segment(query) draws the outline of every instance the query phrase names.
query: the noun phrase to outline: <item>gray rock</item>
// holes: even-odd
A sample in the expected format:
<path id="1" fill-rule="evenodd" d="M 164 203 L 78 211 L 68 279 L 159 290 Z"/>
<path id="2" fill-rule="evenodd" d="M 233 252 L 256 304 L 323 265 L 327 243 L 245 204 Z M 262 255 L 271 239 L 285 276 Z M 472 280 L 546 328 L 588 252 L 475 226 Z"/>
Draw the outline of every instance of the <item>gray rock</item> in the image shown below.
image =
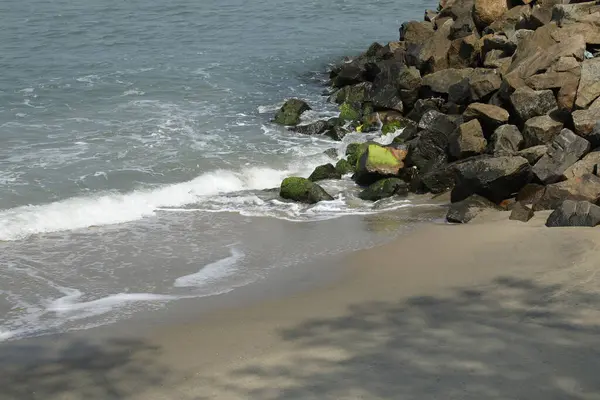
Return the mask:
<path id="1" fill-rule="evenodd" d="M 578 178 L 584 175 L 588 174 L 592 174 L 597 175 L 598 171 L 600 167 L 600 151 L 593 151 L 571 166 L 563 173 L 563 179 L 569 179 Z"/>
<path id="2" fill-rule="evenodd" d="M 483 153 L 487 146 L 487 142 L 483 134 L 482 128 L 477 118 L 460 125 L 450 138 L 449 143 L 449 154 L 455 159 L 462 159 Z"/>
<path id="3" fill-rule="evenodd" d="M 432 93 L 448 94 L 451 86 L 470 76 L 473 72 L 473 68 L 457 69 L 448 68 L 448 69 L 433 73 L 425 76 L 422 81 L 422 88 Z"/>
<path id="4" fill-rule="evenodd" d="M 496 70 L 483 68 L 478 68 L 473 71 L 473 73 L 469 75 L 469 80 L 471 99 L 474 101 L 485 101 L 495 92 L 501 87 L 502 81 L 500 75 Z"/>
<path id="5" fill-rule="evenodd" d="M 547 220 L 546 225 L 548 227 L 594 227 L 600 224 L 600 207 L 587 201 L 578 201 L 566 200 L 556 209 L 551 213 Z"/>
<path id="6" fill-rule="evenodd" d="M 590 143 L 586 140 L 576 135 L 568 129 L 563 129 L 550 145 L 548 151 L 534 166 L 532 170 L 537 179 L 545 184 L 549 184 L 557 182 L 561 180 L 565 171 L 576 162 L 590 150 Z"/>
<path id="7" fill-rule="evenodd" d="M 456 125 L 453 119 L 447 115 L 440 112 L 436 110 L 429 110 L 424 113 L 418 124 L 418 130 L 427 130 L 444 134 L 444 135 L 448 136 L 456 129 Z"/>
<path id="8" fill-rule="evenodd" d="M 594 147 L 600 146 L 600 109 L 595 108 L 591 109 L 585 110 L 577 110 L 572 113 L 572 117 L 575 131 L 577 134 L 587 139 L 592 145 Z"/>
<path id="9" fill-rule="evenodd" d="M 539 145 L 533 146 L 519 151 L 516 155 L 526 158 L 531 165 L 535 165 L 542 156 L 547 153 L 548 149 L 548 145 Z"/>
<path id="10" fill-rule="evenodd" d="M 594 175 L 588 174 L 581 177 L 560 182 L 546 186 L 543 193 L 540 197 L 533 205 L 534 211 L 554 209 L 560 205 L 565 200 L 582 200 L 589 201 L 596 204 L 600 198 L 600 178 Z"/>
<path id="11" fill-rule="evenodd" d="M 446 218 L 447 221 L 453 223 L 467 223 L 477 216 L 477 215 L 486 210 L 501 210 L 498 206 L 484 197 L 477 195 L 473 195 L 461 201 L 451 204 L 447 213 Z"/>
<path id="12" fill-rule="evenodd" d="M 558 106 L 552 90 L 544 90 L 536 91 L 526 87 L 520 87 L 510 96 L 510 100 L 520 120 L 524 122 L 534 117 L 541 116 L 549 113 L 554 110 L 556 110 Z"/>
<path id="13" fill-rule="evenodd" d="M 304 125 L 298 125 L 290 129 L 298 133 L 308 135 L 314 135 L 323 134 L 330 126 L 327 121 L 320 120 L 313 123 L 308 124 Z"/>
<path id="14" fill-rule="evenodd" d="M 494 132 L 491 139 L 491 149 L 494 155 L 513 155 L 517 154 L 524 141 L 522 134 L 516 126 L 507 124 L 498 127 Z"/>
<path id="15" fill-rule="evenodd" d="M 526 148 L 538 145 L 551 143 L 554 138 L 559 135 L 563 127 L 563 124 L 553 119 L 547 115 L 534 117 L 526 121 L 523 133 L 524 141 L 524 145 Z"/>
<path id="16" fill-rule="evenodd" d="M 372 184 L 367 188 L 359 193 L 358 197 L 363 200 L 373 201 L 377 201 L 381 199 L 391 197 L 395 195 L 408 195 L 408 184 L 400 179 L 396 178 L 386 178 L 378 181 Z"/>
<path id="17" fill-rule="evenodd" d="M 600 58 L 594 58 L 592 59 L 586 60 L 581 63 L 581 73 L 580 82 L 575 103 L 576 106 L 581 109 L 586 108 L 595 100 L 600 96 Z"/>
<path id="18" fill-rule="evenodd" d="M 427 111 L 432 110 L 440 111 L 440 110 L 444 103 L 444 100 L 440 98 L 429 98 L 427 99 L 420 99 L 416 101 L 413 108 L 410 113 L 406 115 L 407 118 L 416 122 L 420 122 L 422 117 Z"/>
<path id="19" fill-rule="evenodd" d="M 531 205 L 537 203 L 541 199 L 543 195 L 545 190 L 545 186 L 535 183 L 529 183 L 522 188 L 518 193 L 516 197 L 516 201 L 526 205 Z"/>
<path id="20" fill-rule="evenodd" d="M 510 220 L 515 220 L 523 222 L 527 222 L 534 216 L 534 212 L 531 208 L 520 202 L 516 202 L 513 207 L 511 213 L 509 217 Z"/>

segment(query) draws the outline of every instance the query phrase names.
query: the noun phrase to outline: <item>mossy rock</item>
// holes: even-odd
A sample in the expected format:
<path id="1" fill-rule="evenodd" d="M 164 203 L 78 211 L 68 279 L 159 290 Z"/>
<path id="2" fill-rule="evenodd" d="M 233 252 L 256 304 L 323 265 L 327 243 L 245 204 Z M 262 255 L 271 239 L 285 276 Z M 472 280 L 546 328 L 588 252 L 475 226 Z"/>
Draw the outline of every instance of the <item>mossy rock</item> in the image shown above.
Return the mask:
<path id="1" fill-rule="evenodd" d="M 315 168 L 315 169 L 308 179 L 313 182 L 329 179 L 341 179 L 341 175 L 331 163 L 321 165 Z"/>
<path id="2" fill-rule="evenodd" d="M 368 148 L 368 143 L 349 143 L 346 149 L 346 157 L 350 165 L 351 165 L 355 168 L 359 159 L 364 152 Z"/>
<path id="3" fill-rule="evenodd" d="M 356 103 L 362 103 L 369 98 L 369 94 L 372 88 L 372 84 L 369 82 L 364 82 L 354 85 L 345 86 L 333 94 L 333 96 L 329 99 L 338 104 L 341 104 L 345 102 Z"/>
<path id="4" fill-rule="evenodd" d="M 396 176 L 404 166 L 404 160 L 408 151 L 402 149 L 398 149 L 391 147 L 387 147 L 371 143 L 367 147 L 358 160 L 356 167 L 356 173 L 354 178 L 358 184 L 370 184 L 377 180 L 381 179 L 385 177 Z"/>
<path id="5" fill-rule="evenodd" d="M 333 159 L 336 159 L 338 156 L 338 150 L 335 148 L 330 148 L 326 150 L 322 153 Z"/>
<path id="6" fill-rule="evenodd" d="M 395 132 L 400 129 L 401 129 L 405 128 L 406 124 L 400 121 L 391 121 L 384 124 L 383 125 L 381 130 L 383 134 L 387 134 Z"/>
<path id="7" fill-rule="evenodd" d="M 355 172 L 354 171 L 354 166 L 348 161 L 344 159 L 342 159 L 337 162 L 335 166 L 336 171 L 342 175 L 344 175 Z"/>
<path id="8" fill-rule="evenodd" d="M 358 197 L 364 200 L 373 201 L 377 201 L 381 199 L 391 197 L 395 195 L 407 195 L 409 185 L 405 182 L 398 178 L 387 178 L 378 181 L 372 184 L 367 188 L 359 193 Z"/>
<path id="9" fill-rule="evenodd" d="M 297 125 L 300 121 L 300 115 L 306 111 L 311 110 L 311 107 L 305 102 L 301 100 L 297 99 L 290 99 L 284 103 L 284 104 L 276 114 L 274 120 L 275 123 L 283 125 L 290 126 Z"/>
<path id="10" fill-rule="evenodd" d="M 346 121 L 356 121 L 360 120 L 361 116 L 361 109 L 358 105 L 358 103 L 354 103 L 344 102 L 340 107 L 340 112 L 339 119 Z"/>
<path id="11" fill-rule="evenodd" d="M 323 201 L 328 201 L 333 200 L 333 197 L 328 194 L 321 186 L 305 178 L 297 177 L 288 177 L 283 180 L 280 189 L 280 196 L 285 199 L 293 200 L 299 202 L 310 204 L 314 204 Z"/>

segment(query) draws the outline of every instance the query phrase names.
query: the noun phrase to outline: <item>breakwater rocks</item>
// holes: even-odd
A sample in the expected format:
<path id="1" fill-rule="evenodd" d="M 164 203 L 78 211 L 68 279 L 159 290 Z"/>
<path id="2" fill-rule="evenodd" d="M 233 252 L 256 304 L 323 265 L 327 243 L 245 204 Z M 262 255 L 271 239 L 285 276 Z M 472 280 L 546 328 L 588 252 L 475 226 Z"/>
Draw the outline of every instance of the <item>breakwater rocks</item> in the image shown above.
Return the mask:
<path id="1" fill-rule="evenodd" d="M 348 132 L 401 132 L 389 146 L 366 142 L 348 146 L 344 168 L 354 173 L 353 179 L 365 189 L 361 198 L 376 201 L 386 196 L 404 195 L 408 192 L 436 194 L 451 190 L 451 205 L 447 220 L 465 223 L 485 209 L 514 209 L 513 219 L 528 221 L 536 210 L 555 210 L 548 222 L 548 226 L 596 225 L 599 221 L 597 204 L 600 200 L 600 178 L 597 173 L 600 159 L 600 81 L 600 2 L 582 2 L 561 0 L 442 0 L 437 11 L 427 10 L 423 21 L 408 21 L 399 28 L 399 40 L 385 44 L 373 43 L 366 52 L 335 67 L 330 72 L 331 102 L 339 104 L 340 116 L 299 127 L 300 115 L 311 107 L 299 99 L 289 100 L 275 116 L 275 122 L 287 125 L 298 134 L 325 135 L 340 141 Z M 306 186 L 298 200 L 328 198 L 324 196 L 305 196 L 312 190 Z M 329 178 L 341 176 L 333 166 L 328 166 Z"/>

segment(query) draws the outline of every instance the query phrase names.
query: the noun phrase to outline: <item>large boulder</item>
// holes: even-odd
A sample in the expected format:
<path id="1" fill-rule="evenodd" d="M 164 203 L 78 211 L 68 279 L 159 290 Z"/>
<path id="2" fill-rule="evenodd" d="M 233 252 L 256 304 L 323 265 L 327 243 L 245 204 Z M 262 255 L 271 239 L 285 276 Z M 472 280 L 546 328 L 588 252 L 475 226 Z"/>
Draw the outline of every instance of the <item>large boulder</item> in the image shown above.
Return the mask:
<path id="1" fill-rule="evenodd" d="M 531 21 L 531 8 L 527 5 L 522 5 L 513 7 L 491 23 L 485 30 L 485 32 L 498 34 L 502 33 L 508 36 L 513 36 L 517 30 L 528 28 L 533 28 Z M 525 0 L 524 3 L 525 3 L 530 0 Z"/>
<path id="2" fill-rule="evenodd" d="M 597 175 L 599 171 L 600 165 L 600 151 L 596 150 L 588 154 L 584 157 L 565 170 L 563 174 L 563 179 L 569 179 L 578 178 L 584 175 L 588 174 L 592 174 Z"/>
<path id="3" fill-rule="evenodd" d="M 525 205 L 531 205 L 537 203 L 541 199 L 543 195 L 545 190 L 545 186 L 540 184 L 534 183 L 529 183 L 522 188 L 518 193 L 515 199 L 516 201 L 521 203 Z"/>
<path id="4" fill-rule="evenodd" d="M 330 163 L 318 166 L 317 166 L 308 178 L 308 180 L 314 182 L 322 180 L 333 179 L 341 179 L 342 174 Z"/>
<path id="5" fill-rule="evenodd" d="M 355 168 L 356 168 L 358 161 L 367 148 L 370 143 L 349 143 L 346 148 L 345 154 L 348 162 Z"/>
<path id="6" fill-rule="evenodd" d="M 407 154 L 406 150 L 389 147 L 385 147 L 377 144 L 368 144 L 365 150 L 360 157 L 357 163 L 354 179 L 358 184 L 364 185 L 368 185 L 376 181 L 385 177 L 396 176 L 404 166 L 404 160 Z"/>
<path id="7" fill-rule="evenodd" d="M 360 103 L 371 100 L 371 95 L 373 88 L 373 84 L 370 82 L 363 82 L 358 84 L 348 85 L 343 87 L 335 92 L 329 99 L 329 101 L 341 104 L 345 102 L 354 103 Z"/>
<path id="8" fill-rule="evenodd" d="M 453 223 L 467 223 L 470 221 L 482 212 L 486 210 L 501 210 L 498 206 L 484 197 L 477 195 L 472 195 L 465 199 L 455 203 L 451 204 L 447 213 L 446 218 L 447 221 Z"/>
<path id="9" fill-rule="evenodd" d="M 447 150 L 449 142 L 449 135 L 438 131 L 430 130 L 425 130 L 420 133 L 418 137 L 410 141 L 408 144 L 407 166 L 416 166 L 421 173 L 425 173 L 433 168 L 441 166 L 447 162 Z"/>
<path id="10" fill-rule="evenodd" d="M 434 30 L 434 26 L 431 22 L 425 21 L 410 21 L 402 24 L 400 28 L 400 41 L 404 41 L 408 45 L 423 45 L 429 41 L 433 36 L 435 32 Z"/>
<path id="11" fill-rule="evenodd" d="M 474 0 L 473 16 L 476 24 L 479 29 L 482 30 L 486 27 L 502 17 L 509 9 L 509 5 L 507 0 Z"/>
<path id="12" fill-rule="evenodd" d="M 472 121 L 461 124 L 451 136 L 449 142 L 449 154 L 455 159 L 462 159 L 476 155 L 482 154 L 486 150 L 487 144 L 481 125 L 477 119 L 470 120 Z"/>
<path id="13" fill-rule="evenodd" d="M 526 148 L 542 144 L 550 143 L 561 131 L 563 127 L 562 123 L 553 119 L 547 115 L 534 117 L 526 121 L 523 133 Z"/>
<path id="14" fill-rule="evenodd" d="M 387 178 L 378 181 L 372 184 L 358 194 L 358 197 L 363 200 L 373 201 L 377 201 L 381 199 L 391 197 L 395 195 L 404 195 L 408 194 L 408 184 L 399 178 Z"/>
<path id="15" fill-rule="evenodd" d="M 564 172 L 590 150 L 590 143 L 586 140 L 576 135 L 568 129 L 563 129 L 559 135 L 553 140 L 549 147 L 548 152 L 533 166 L 532 171 L 537 179 L 545 184 L 549 184 L 557 182 L 563 179 Z"/>
<path id="16" fill-rule="evenodd" d="M 534 165 L 543 155 L 547 153 L 548 149 L 548 145 L 539 145 L 533 146 L 519 151 L 516 155 L 527 159 L 530 165 Z"/>
<path id="17" fill-rule="evenodd" d="M 549 113 L 557 108 L 557 103 L 553 93 L 551 90 L 541 90 L 539 91 L 533 90 L 527 87 L 523 87 L 517 89 L 510 97 L 511 103 L 521 121 L 524 122 L 534 117 L 544 115 Z"/>
<path id="18" fill-rule="evenodd" d="M 581 63 L 581 76 L 577 93 L 577 97 L 575 103 L 576 107 L 581 108 L 587 108 L 594 100 L 600 96 L 600 59 L 596 58 L 586 60 Z"/>
<path id="19" fill-rule="evenodd" d="M 518 128 L 514 125 L 505 124 L 498 127 L 493 133 L 490 144 L 490 148 L 494 155 L 500 156 L 501 155 L 514 155 L 518 152 L 522 145 L 524 140 L 522 135 Z"/>
<path id="20" fill-rule="evenodd" d="M 479 101 L 487 101 L 491 96 L 494 93 L 500 89 L 502 82 L 500 75 L 495 69 L 476 68 L 468 78 L 470 91 L 471 100 L 476 102 Z"/>
<path id="21" fill-rule="evenodd" d="M 542 195 L 533 205 L 533 210 L 543 210 L 554 209 L 560 205 L 564 200 L 584 200 L 597 204 L 600 197 L 600 178 L 594 175 L 588 174 L 580 177 L 571 179 L 546 186 Z"/>
<path id="22" fill-rule="evenodd" d="M 600 224 L 600 207 L 587 201 L 578 201 L 566 200 L 557 208 L 551 213 L 547 220 L 546 225 L 548 227 L 594 227 Z"/>
<path id="23" fill-rule="evenodd" d="M 321 186 L 307 179 L 299 177 L 288 177 L 283 180 L 280 189 L 280 196 L 285 199 L 293 200 L 299 202 L 310 204 L 314 204 L 323 201 L 330 201 L 334 198 L 328 194 Z"/>
<path id="24" fill-rule="evenodd" d="M 460 38 L 452 40 L 448 54 L 448 68 L 459 68 L 476 67 L 478 63 L 481 47 L 479 36 L 476 32 Z"/>
<path id="25" fill-rule="evenodd" d="M 473 194 L 478 194 L 497 204 L 510 197 L 517 192 L 532 179 L 531 167 L 527 160 L 521 157 L 515 156 L 503 156 L 499 157 L 475 159 L 474 160 L 465 162 L 456 166 L 456 185 L 452 193 L 452 202 L 460 201 Z"/>
<path id="26" fill-rule="evenodd" d="M 418 100 L 419 90 L 422 80 L 420 71 L 416 67 L 404 65 L 399 71 L 396 77 L 396 81 L 399 90 L 399 94 L 404 106 L 408 108 L 412 108 L 417 100 Z"/>
<path id="27" fill-rule="evenodd" d="M 427 111 L 432 110 L 440 111 L 440 110 L 444 104 L 444 100 L 440 98 L 428 98 L 426 99 L 420 99 L 416 101 L 413 108 L 410 113 L 407 114 L 406 117 L 418 123 L 420 122 L 423 116 Z"/>
<path id="28" fill-rule="evenodd" d="M 422 90 L 429 95 L 448 95 L 451 86 L 458 83 L 469 76 L 473 73 L 473 69 L 469 68 L 459 69 L 450 68 L 445 70 L 426 75 L 422 80 Z"/>
<path id="29" fill-rule="evenodd" d="M 591 108 L 586 110 L 578 110 L 573 112 L 572 115 L 574 129 L 577 134 L 589 140 L 593 147 L 600 146 L 600 126 L 598 123 L 600 120 L 600 109 L 595 108 Z"/>
<path id="30" fill-rule="evenodd" d="M 425 73 L 429 73 L 442 70 L 448 68 L 448 53 L 451 46 L 450 34 L 453 24 L 453 20 L 448 20 L 436 30 L 430 40 L 427 41 L 422 45 L 407 46 L 407 50 L 406 59 L 408 64 L 416 66 L 420 70 Z"/>
<path id="31" fill-rule="evenodd" d="M 475 119 L 479 120 L 482 126 L 488 133 L 487 137 L 490 137 L 492 133 L 500 126 L 508 123 L 509 117 L 509 112 L 495 105 L 480 103 L 473 103 L 468 106 L 463 115 L 465 122 Z"/>
<path id="32" fill-rule="evenodd" d="M 451 134 L 456 128 L 455 121 L 451 117 L 436 110 L 427 110 L 423 115 L 420 120 L 418 124 L 418 130 L 428 130 L 436 132 L 443 134 L 447 136 Z"/>
<path id="33" fill-rule="evenodd" d="M 311 109 L 311 107 L 305 102 L 301 100 L 297 99 L 290 99 L 284 103 L 284 104 L 276 114 L 274 118 L 274 122 L 281 125 L 285 125 L 289 126 L 296 125 L 300 122 L 300 117 L 302 113 Z"/>

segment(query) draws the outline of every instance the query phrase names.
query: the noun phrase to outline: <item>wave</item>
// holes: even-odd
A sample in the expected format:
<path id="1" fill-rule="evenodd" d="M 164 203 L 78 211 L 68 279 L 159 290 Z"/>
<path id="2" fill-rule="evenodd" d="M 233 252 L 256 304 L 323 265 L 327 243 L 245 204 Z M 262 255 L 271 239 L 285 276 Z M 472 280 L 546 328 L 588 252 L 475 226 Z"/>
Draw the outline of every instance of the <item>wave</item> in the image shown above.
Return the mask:
<path id="1" fill-rule="evenodd" d="M 207 284 L 211 284 L 218 280 L 225 278 L 233 274 L 236 270 L 235 265 L 245 256 L 242 252 L 232 247 L 230 256 L 205 266 L 196 273 L 180 277 L 175 280 L 174 286 L 179 288 L 188 287 L 201 287 Z"/>

